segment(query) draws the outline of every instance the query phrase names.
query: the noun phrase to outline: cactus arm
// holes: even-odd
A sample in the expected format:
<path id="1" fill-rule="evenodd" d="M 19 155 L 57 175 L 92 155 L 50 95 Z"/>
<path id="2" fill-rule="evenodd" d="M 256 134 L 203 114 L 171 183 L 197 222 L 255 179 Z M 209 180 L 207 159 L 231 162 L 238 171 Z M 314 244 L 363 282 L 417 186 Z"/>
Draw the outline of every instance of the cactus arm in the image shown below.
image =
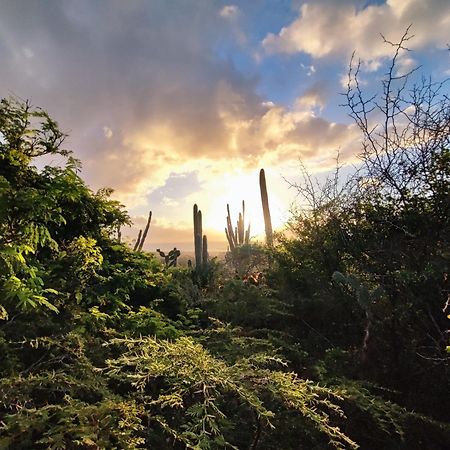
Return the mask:
<path id="1" fill-rule="evenodd" d="M 204 268 L 207 266 L 208 262 L 208 251 L 207 236 L 205 235 L 203 235 L 202 248 L 202 264 Z"/>
<path id="2" fill-rule="evenodd" d="M 250 224 L 249 224 L 246 232 L 245 235 L 244 243 L 247 245 L 249 244 L 250 236 Z"/>
<path id="3" fill-rule="evenodd" d="M 149 214 L 146 226 L 143 233 L 138 247 L 138 251 L 141 251 L 144 243 L 146 239 L 147 235 L 150 225 L 152 217 L 152 211 L 150 211 Z"/>
<path id="4" fill-rule="evenodd" d="M 231 221 L 231 216 L 230 211 L 229 204 L 227 204 L 227 221 L 228 235 L 231 239 L 233 243 L 233 248 L 237 246 L 237 240 L 234 232 L 233 229 Z"/>
<path id="5" fill-rule="evenodd" d="M 264 220 L 265 224 L 266 240 L 267 245 L 271 246 L 273 243 L 273 233 L 269 206 L 266 181 L 264 169 L 260 169 L 260 184 L 261 198 L 263 210 Z"/>
<path id="6" fill-rule="evenodd" d="M 225 232 L 228 242 L 230 251 L 233 251 L 235 247 L 234 244 L 233 240 L 232 240 L 231 236 L 230 236 L 227 228 L 225 228 Z"/>
<path id="7" fill-rule="evenodd" d="M 242 245 L 244 241 L 244 225 L 242 213 L 239 213 L 238 224 L 238 240 L 240 245 Z"/>
<path id="8" fill-rule="evenodd" d="M 136 251 L 138 249 L 140 242 L 142 233 L 142 229 L 140 229 L 138 235 L 138 237 L 134 246 L 133 251 Z"/>

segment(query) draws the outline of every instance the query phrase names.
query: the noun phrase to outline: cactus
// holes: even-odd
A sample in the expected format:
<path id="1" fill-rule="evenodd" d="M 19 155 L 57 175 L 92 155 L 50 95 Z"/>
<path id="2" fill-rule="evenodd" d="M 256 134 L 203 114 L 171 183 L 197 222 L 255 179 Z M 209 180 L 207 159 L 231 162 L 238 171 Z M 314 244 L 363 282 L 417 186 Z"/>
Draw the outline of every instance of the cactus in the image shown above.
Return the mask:
<path id="1" fill-rule="evenodd" d="M 135 251 L 137 250 L 140 244 L 142 233 L 142 229 L 140 229 L 138 235 L 136 242 L 133 249 Z"/>
<path id="2" fill-rule="evenodd" d="M 172 250 L 167 253 L 169 254 L 167 254 L 159 249 L 155 249 L 160 255 L 164 259 L 166 267 L 176 267 L 177 265 L 177 260 L 181 253 L 175 246 Z"/>
<path id="3" fill-rule="evenodd" d="M 208 263 L 208 251 L 207 236 L 205 235 L 203 235 L 202 248 L 202 264 L 205 269 Z"/>
<path id="4" fill-rule="evenodd" d="M 227 204 L 227 226 L 225 229 L 225 233 L 229 244 L 229 248 L 231 252 L 239 245 L 248 244 L 250 237 L 250 224 L 247 230 L 245 230 L 245 203 L 246 202 L 242 201 L 242 213 L 239 213 L 239 217 L 237 222 L 237 226 L 233 229 L 231 219 L 229 204 Z"/>
<path id="5" fill-rule="evenodd" d="M 235 248 L 237 244 L 231 221 L 231 216 L 230 211 L 229 204 L 227 204 L 227 216 L 226 220 L 227 222 L 227 226 L 225 230 L 226 236 L 229 244 L 230 250 L 231 252 Z"/>
<path id="6" fill-rule="evenodd" d="M 143 245 L 147 236 L 147 235 L 150 225 L 152 217 L 152 211 L 150 211 L 149 214 L 146 226 L 143 233 L 138 246 L 138 251 L 142 251 Z"/>
<path id="7" fill-rule="evenodd" d="M 205 269 L 208 264 L 208 255 L 207 236 L 202 234 L 202 214 L 195 203 L 193 209 L 194 233 L 195 257 L 195 264 L 196 270 Z M 189 267 L 192 267 L 192 261 L 191 264 Z"/>
<path id="8" fill-rule="evenodd" d="M 196 267 L 200 267 L 202 263 L 203 250 L 202 247 L 203 242 L 202 237 L 202 214 L 200 210 L 198 210 L 198 207 L 195 203 L 193 209 L 194 233 L 195 258 Z"/>
<path id="9" fill-rule="evenodd" d="M 150 226 L 152 215 L 152 211 L 150 211 L 149 214 L 146 226 L 144 230 L 140 229 L 138 235 L 137 239 L 133 248 L 134 251 L 142 251 L 143 245 L 147 236 L 148 231 Z M 120 241 L 120 236 L 119 238 L 119 243 Z"/>
<path id="10" fill-rule="evenodd" d="M 273 242 L 273 233 L 270 212 L 268 198 L 266 182 L 264 169 L 260 169 L 260 178 L 259 180 L 260 184 L 261 198 L 264 217 L 266 238 L 266 242 L 268 246 L 272 246 Z"/>

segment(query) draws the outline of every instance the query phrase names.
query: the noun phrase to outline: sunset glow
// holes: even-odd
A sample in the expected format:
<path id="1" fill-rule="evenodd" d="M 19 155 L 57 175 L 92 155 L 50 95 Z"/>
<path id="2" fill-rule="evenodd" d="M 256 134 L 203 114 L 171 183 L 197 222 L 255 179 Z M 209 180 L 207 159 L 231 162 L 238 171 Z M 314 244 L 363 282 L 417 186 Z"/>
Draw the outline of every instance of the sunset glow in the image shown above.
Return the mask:
<path id="1" fill-rule="evenodd" d="M 225 176 L 223 182 L 223 191 L 209 208 L 208 214 L 205 215 L 205 225 L 209 228 L 223 232 L 226 224 L 226 205 L 229 204 L 233 223 L 234 226 L 238 216 L 242 209 L 242 200 L 245 200 L 245 218 L 246 228 L 250 223 L 251 229 L 251 236 L 256 239 L 261 241 L 264 239 L 265 227 L 261 204 L 261 196 L 258 181 L 258 172 L 238 175 L 236 176 Z M 271 195 L 270 199 L 272 224 L 275 229 L 283 227 L 284 222 L 279 206 L 284 204 L 276 196 Z"/>
<path id="2" fill-rule="evenodd" d="M 399 54 L 398 67 L 402 72 L 418 66 L 440 79 L 449 75 L 450 9 L 449 3 L 436 0 L 387 1 L 371 0 L 299 2 L 241 1 L 233 3 L 214 1 L 167 1 L 121 2 L 61 1 L 33 2 L 7 0 L 0 4 L 0 85 L 2 96 L 15 95 L 47 110 L 69 135 L 65 144 L 83 163 L 82 176 L 94 190 L 107 186 L 115 189 L 114 197 L 126 206 L 134 223 L 123 235 L 133 240 L 144 223 L 149 210 L 153 210 L 153 225 L 147 243 L 149 250 L 161 243 L 183 242 L 186 247 L 192 247 L 192 207 L 196 202 L 203 211 L 205 228 L 219 247 L 226 248 L 224 231 L 227 202 L 236 221 L 241 202 L 245 199 L 253 235 L 259 239 L 264 230 L 258 182 L 258 169 L 266 169 L 273 226 L 279 229 L 289 216 L 288 211 L 296 196 L 284 179 L 299 181 L 298 161 L 302 160 L 311 171 L 323 177 L 331 168 L 338 150 L 343 164 L 354 163 L 361 146 L 359 131 L 341 104 L 352 54 L 361 59 L 361 83 L 375 85 L 385 73 L 392 47 L 384 42 L 380 34 L 395 42 L 411 23 L 414 37 L 407 43 L 411 51 Z"/>

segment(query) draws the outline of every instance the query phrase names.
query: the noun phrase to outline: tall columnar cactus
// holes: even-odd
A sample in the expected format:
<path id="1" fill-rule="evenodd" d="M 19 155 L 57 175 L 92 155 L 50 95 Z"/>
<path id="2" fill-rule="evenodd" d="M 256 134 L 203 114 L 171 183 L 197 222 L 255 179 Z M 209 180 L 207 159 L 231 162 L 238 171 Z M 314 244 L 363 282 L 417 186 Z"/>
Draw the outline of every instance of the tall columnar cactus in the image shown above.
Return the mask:
<path id="1" fill-rule="evenodd" d="M 205 235 L 203 235 L 202 248 L 202 264 L 205 269 L 208 263 L 208 249 L 207 236 Z"/>
<path id="2" fill-rule="evenodd" d="M 242 213 L 239 213 L 239 217 L 237 222 L 237 226 L 233 230 L 230 211 L 229 204 L 227 204 L 227 227 L 225 228 L 225 232 L 229 245 L 230 251 L 232 251 L 239 245 L 248 244 L 250 237 L 250 224 L 247 230 L 245 230 L 245 203 L 246 202 L 242 201 Z"/>
<path id="3" fill-rule="evenodd" d="M 135 252 L 138 248 L 140 244 L 142 233 L 142 229 L 140 229 L 138 235 L 136 242 L 133 248 L 133 249 Z"/>
<path id="4" fill-rule="evenodd" d="M 265 175 L 264 169 L 260 169 L 260 178 L 259 180 L 260 184 L 261 198 L 265 224 L 266 242 L 270 247 L 273 243 L 273 233 L 269 206 L 267 190 Z"/>
<path id="5" fill-rule="evenodd" d="M 225 233 L 229 244 L 230 250 L 231 252 L 235 248 L 237 244 L 236 240 L 231 221 L 231 216 L 230 211 L 229 204 L 227 204 L 227 216 L 226 220 L 227 222 L 227 226 L 225 229 Z"/>
<path id="6" fill-rule="evenodd" d="M 200 267 L 202 263 L 203 250 L 202 219 L 202 213 L 198 208 L 197 204 L 194 204 L 193 211 L 194 235 L 195 257 L 195 261 L 196 267 Z"/>
<path id="7" fill-rule="evenodd" d="M 138 251 L 142 251 L 143 245 L 147 236 L 147 235 L 150 225 L 152 217 L 152 211 L 149 211 L 149 214 L 146 226 L 143 233 L 138 246 Z"/>

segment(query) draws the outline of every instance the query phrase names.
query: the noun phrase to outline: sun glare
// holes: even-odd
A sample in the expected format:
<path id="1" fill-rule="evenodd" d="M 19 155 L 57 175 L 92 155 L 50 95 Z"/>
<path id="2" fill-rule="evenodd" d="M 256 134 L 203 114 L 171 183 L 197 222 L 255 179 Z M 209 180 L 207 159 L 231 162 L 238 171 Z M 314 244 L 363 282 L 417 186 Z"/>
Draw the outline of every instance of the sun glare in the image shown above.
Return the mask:
<path id="1" fill-rule="evenodd" d="M 257 240 L 264 240 L 265 229 L 259 185 L 257 177 L 253 171 L 251 174 L 242 174 L 225 177 L 222 183 L 222 189 L 220 194 L 216 195 L 211 207 L 210 212 L 205 219 L 205 226 L 214 230 L 223 231 L 226 226 L 226 218 L 227 214 L 226 205 L 229 203 L 232 223 L 234 227 L 238 219 L 239 212 L 242 212 L 242 201 L 245 200 L 245 227 L 251 226 L 250 236 Z M 269 185 L 269 204 L 271 212 L 272 225 L 274 229 L 280 229 L 283 225 L 283 221 L 280 211 L 281 202 L 270 191 Z"/>

